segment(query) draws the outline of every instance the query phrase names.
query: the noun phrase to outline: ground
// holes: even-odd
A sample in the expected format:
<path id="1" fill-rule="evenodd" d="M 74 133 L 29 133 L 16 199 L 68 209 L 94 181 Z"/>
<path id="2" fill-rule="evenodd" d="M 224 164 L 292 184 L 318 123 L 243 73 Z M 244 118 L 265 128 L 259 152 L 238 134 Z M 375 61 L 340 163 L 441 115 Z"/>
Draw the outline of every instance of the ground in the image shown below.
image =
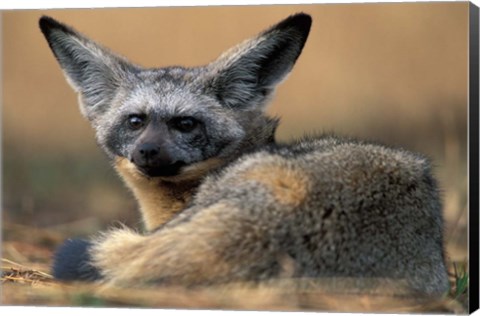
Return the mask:
<path id="1" fill-rule="evenodd" d="M 307 281 L 299 288 L 295 289 L 289 281 L 259 286 L 240 284 L 226 286 L 195 289 L 187 289 L 179 287 L 159 287 L 140 289 L 107 288 L 98 284 L 76 282 L 72 283 L 60 282 L 54 279 L 49 273 L 54 248 L 66 237 L 52 231 L 4 223 L 4 239 L 2 245 L 2 282 L 1 305 L 68 306 L 128 307 L 149 307 L 199 309 L 264 310 L 291 311 L 393 312 L 403 313 L 410 312 L 464 313 L 467 308 L 464 280 L 460 266 L 452 264 L 452 293 L 443 299 L 431 300 L 409 297 L 394 297 L 387 295 L 334 294 L 322 292 L 315 287 L 314 282 Z"/>

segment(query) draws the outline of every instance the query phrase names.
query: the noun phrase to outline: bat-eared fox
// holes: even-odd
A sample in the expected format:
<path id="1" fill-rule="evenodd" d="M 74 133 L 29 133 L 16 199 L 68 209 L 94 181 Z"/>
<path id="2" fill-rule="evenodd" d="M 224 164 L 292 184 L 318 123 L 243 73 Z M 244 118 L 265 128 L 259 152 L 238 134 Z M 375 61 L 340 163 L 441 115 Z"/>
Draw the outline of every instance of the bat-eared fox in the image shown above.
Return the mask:
<path id="1" fill-rule="evenodd" d="M 132 63 L 91 40 L 72 28 L 47 17 L 40 18 L 40 28 L 71 86 L 78 93 L 81 112 L 95 129 L 97 141 L 138 202 L 146 232 L 142 233 L 126 228 L 114 228 L 89 240 L 67 240 L 58 250 L 54 258 L 53 273 L 60 280 L 94 280 L 117 286 L 138 286 L 172 284 L 190 287 L 241 282 L 259 283 L 280 278 L 330 280 L 356 280 L 356 284 L 367 284 L 369 280 L 379 280 L 379 288 L 391 281 L 409 292 L 439 297 L 448 291 L 449 286 L 444 253 L 442 207 L 437 186 L 428 159 L 418 154 L 370 142 L 335 136 L 330 134 L 304 138 L 287 144 L 276 142 L 274 135 L 279 120 L 266 116 L 264 110 L 276 87 L 291 71 L 305 44 L 312 21 L 309 15 L 301 13 L 291 16 L 227 51 L 208 65 L 191 68 L 177 67 L 145 68 Z"/>

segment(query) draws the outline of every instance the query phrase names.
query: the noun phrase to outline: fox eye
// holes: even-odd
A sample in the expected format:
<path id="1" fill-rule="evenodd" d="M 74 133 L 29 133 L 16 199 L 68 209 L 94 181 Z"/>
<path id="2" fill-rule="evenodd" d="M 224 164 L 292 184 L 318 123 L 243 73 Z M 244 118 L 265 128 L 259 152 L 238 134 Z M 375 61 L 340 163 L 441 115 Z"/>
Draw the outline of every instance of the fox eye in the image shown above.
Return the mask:
<path id="1" fill-rule="evenodd" d="M 172 119 L 174 128 L 180 131 L 185 133 L 190 132 L 196 128 L 198 124 L 197 120 L 191 117 L 180 117 Z"/>
<path id="2" fill-rule="evenodd" d="M 144 126 L 145 122 L 145 117 L 142 115 L 138 115 L 134 114 L 129 116 L 127 121 L 130 128 L 134 130 L 138 129 Z"/>

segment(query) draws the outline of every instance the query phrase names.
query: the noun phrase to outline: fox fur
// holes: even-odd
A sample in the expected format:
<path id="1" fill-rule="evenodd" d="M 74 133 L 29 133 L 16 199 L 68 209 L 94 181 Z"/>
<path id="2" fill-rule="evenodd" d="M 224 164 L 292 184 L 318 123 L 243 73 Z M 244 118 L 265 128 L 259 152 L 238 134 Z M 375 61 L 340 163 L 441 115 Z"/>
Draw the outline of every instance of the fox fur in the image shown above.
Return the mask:
<path id="1" fill-rule="evenodd" d="M 447 292 L 449 287 L 444 255 L 442 207 L 437 184 L 428 159 L 419 154 L 371 142 L 329 135 L 307 137 L 288 144 L 276 143 L 274 135 L 279 120 L 265 116 L 264 110 L 276 87 L 290 72 L 304 46 L 310 30 L 311 17 L 303 12 L 291 16 L 229 50 L 208 65 L 192 68 L 177 67 L 145 68 L 132 63 L 67 26 L 49 17 L 40 18 L 40 27 L 69 82 L 78 94 L 81 111 L 95 129 L 97 140 L 124 181 L 137 199 L 147 232 L 143 234 L 127 228 L 111 229 L 90 240 L 69 240 L 57 251 L 53 271 L 57 278 L 67 280 L 98 280 L 120 286 L 145 286 L 151 284 L 173 284 L 195 286 L 241 282 L 259 282 L 281 278 L 310 278 L 333 281 L 338 280 L 357 280 L 342 283 L 345 290 L 355 284 L 360 290 L 374 283 L 380 292 L 385 284 L 398 284 L 397 291 L 438 297 Z"/>

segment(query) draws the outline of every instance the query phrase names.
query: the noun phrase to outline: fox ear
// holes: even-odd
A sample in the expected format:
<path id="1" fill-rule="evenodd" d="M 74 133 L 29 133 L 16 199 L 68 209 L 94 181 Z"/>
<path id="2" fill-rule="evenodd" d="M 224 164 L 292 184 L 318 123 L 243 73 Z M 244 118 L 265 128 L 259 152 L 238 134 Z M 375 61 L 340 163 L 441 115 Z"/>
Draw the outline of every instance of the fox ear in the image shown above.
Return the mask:
<path id="1" fill-rule="evenodd" d="M 49 17 L 44 16 L 39 21 L 40 28 L 69 82 L 76 92 L 80 92 L 82 113 L 91 120 L 108 106 L 125 76 L 135 67 L 125 60 L 115 55 L 99 45 L 83 36 L 71 28 Z"/>
<path id="2" fill-rule="evenodd" d="M 227 51 L 215 61 L 207 66 L 210 70 L 211 78 L 207 86 L 223 105 L 233 108 L 246 108 L 257 107 L 262 108 L 274 90 L 277 84 L 281 82 L 291 70 L 303 48 L 309 33 L 312 21 L 310 16 L 302 13 L 291 16 L 261 33 L 257 36 L 238 45 Z"/>

